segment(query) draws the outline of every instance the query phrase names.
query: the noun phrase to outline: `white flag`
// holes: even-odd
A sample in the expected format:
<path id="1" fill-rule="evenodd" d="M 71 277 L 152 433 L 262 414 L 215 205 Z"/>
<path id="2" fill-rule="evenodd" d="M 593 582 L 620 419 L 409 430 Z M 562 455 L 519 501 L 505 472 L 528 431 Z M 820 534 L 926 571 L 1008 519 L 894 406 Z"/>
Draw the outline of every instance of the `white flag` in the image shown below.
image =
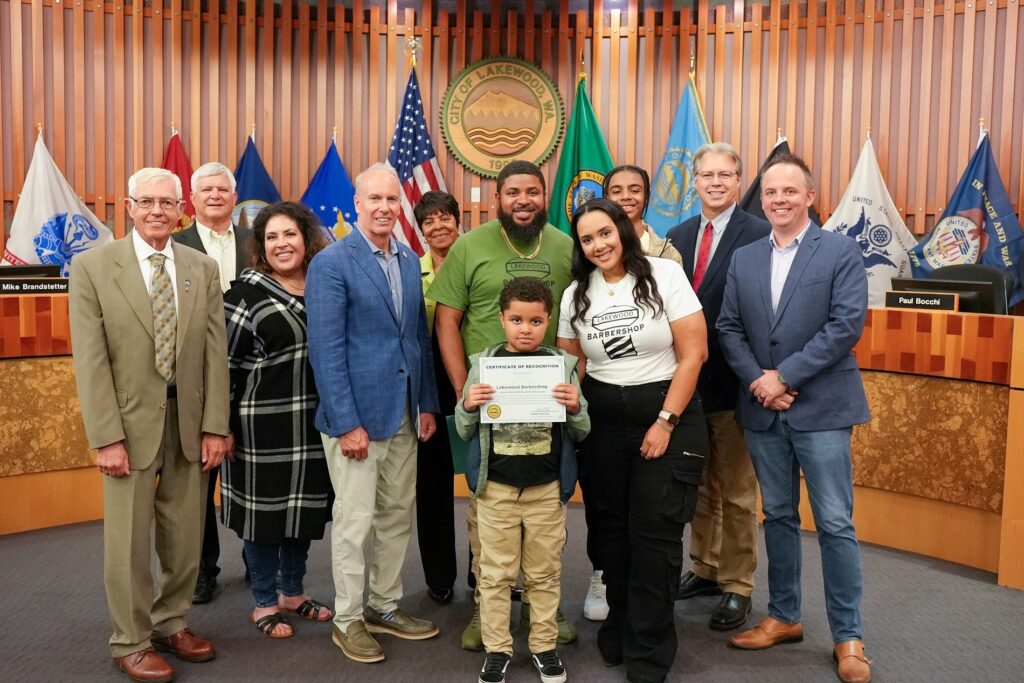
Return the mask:
<path id="1" fill-rule="evenodd" d="M 27 265 L 32 264 L 61 265 L 63 277 L 69 274 L 71 257 L 91 247 L 110 241 L 113 237 L 111 232 L 81 201 L 55 164 L 44 143 L 40 132 L 15 214 L 12 221 L 10 234 L 0 265 Z"/>
<path id="2" fill-rule="evenodd" d="M 846 235 L 856 240 L 862 251 L 869 287 L 869 306 L 884 306 L 885 292 L 890 289 L 892 277 L 911 277 L 911 267 L 907 251 L 917 245 L 917 240 L 903 222 L 885 185 L 870 138 L 865 143 L 849 184 L 837 208 L 822 228 Z"/>

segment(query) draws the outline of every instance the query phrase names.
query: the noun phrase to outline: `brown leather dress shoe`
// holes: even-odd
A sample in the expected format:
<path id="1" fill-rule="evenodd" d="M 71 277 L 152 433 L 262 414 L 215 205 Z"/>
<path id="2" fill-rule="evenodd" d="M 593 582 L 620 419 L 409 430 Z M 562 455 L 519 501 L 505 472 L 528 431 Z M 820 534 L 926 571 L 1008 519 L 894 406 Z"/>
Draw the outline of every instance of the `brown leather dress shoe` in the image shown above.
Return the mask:
<path id="1" fill-rule="evenodd" d="M 166 638 L 152 638 L 152 642 L 155 648 L 163 652 L 171 652 L 180 659 L 189 662 L 203 662 L 211 660 L 216 657 L 216 650 L 211 642 L 195 635 L 187 628 Z"/>
<path id="2" fill-rule="evenodd" d="M 738 649 L 755 650 L 767 649 L 779 644 L 786 643 L 799 642 L 803 641 L 803 631 L 801 623 L 787 624 L 769 616 L 764 618 L 755 628 L 730 636 L 730 644 Z"/>
<path id="3" fill-rule="evenodd" d="M 133 680 L 145 683 L 166 683 L 173 680 L 175 672 L 168 662 L 152 648 L 145 649 L 122 657 L 114 657 L 113 660 L 120 670 Z"/>
<path id="4" fill-rule="evenodd" d="M 859 640 L 849 640 L 835 646 L 833 656 L 837 664 L 837 670 L 838 676 L 843 683 L 868 683 L 871 679 L 870 660 L 865 657 L 863 643 Z"/>

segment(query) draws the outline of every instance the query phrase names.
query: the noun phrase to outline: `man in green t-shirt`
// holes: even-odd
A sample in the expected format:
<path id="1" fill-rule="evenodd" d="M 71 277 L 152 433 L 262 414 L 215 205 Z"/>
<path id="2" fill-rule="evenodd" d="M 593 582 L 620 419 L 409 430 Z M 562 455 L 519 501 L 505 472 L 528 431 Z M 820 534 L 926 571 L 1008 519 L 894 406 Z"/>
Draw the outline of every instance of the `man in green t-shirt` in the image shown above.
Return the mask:
<path id="1" fill-rule="evenodd" d="M 571 280 L 572 239 L 547 222 L 545 181 L 538 166 L 527 161 L 515 160 L 504 167 L 497 179 L 498 219 L 484 223 L 455 242 L 426 296 L 437 302 L 435 323 L 444 364 L 457 395 L 461 396 L 467 373 L 466 358 L 503 338 L 498 301 L 498 296 L 506 281 L 516 277 L 534 277 L 548 284 L 554 298 L 556 319 L 561 295 Z M 549 327 L 544 343 L 553 346 L 556 323 Z"/>
<path id="2" fill-rule="evenodd" d="M 554 299 L 552 321 L 543 343 L 553 346 L 561 297 L 571 278 L 572 239 L 547 222 L 547 203 L 545 179 L 537 165 L 523 160 L 515 160 L 506 165 L 497 178 L 498 219 L 487 222 L 470 231 L 454 243 L 426 295 L 436 302 L 435 329 L 447 374 L 460 401 L 467 376 L 467 358 L 506 337 L 500 319 L 499 293 L 506 282 L 517 277 L 534 277 L 548 284 Z M 462 636 L 462 647 L 471 650 L 483 650 L 478 611 Z M 474 558 L 479 556 L 479 541 L 476 531 L 475 507 L 471 501 L 467 519 Z M 575 641 L 577 632 L 559 611 L 559 643 Z M 479 574 L 474 559 L 472 571 L 475 578 Z M 524 600 L 524 612 L 529 608 Z"/>

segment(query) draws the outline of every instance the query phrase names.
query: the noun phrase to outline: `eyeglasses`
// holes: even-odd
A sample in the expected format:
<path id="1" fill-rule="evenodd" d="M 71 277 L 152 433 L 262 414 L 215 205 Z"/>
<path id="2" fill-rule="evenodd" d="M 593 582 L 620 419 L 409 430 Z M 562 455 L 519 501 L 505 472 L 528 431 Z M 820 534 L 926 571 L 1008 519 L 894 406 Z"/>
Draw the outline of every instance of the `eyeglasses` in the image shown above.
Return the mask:
<path id="1" fill-rule="evenodd" d="M 175 210 L 182 204 L 182 200 L 178 200 L 166 198 L 157 199 L 146 197 L 140 198 L 128 197 L 135 203 L 137 207 L 143 210 L 151 210 L 157 203 L 162 210 L 169 211 Z"/>
<path id="2" fill-rule="evenodd" d="M 696 175 L 704 181 L 709 182 L 717 179 L 724 182 L 728 182 L 736 178 L 737 174 L 734 172 L 702 172 Z"/>

